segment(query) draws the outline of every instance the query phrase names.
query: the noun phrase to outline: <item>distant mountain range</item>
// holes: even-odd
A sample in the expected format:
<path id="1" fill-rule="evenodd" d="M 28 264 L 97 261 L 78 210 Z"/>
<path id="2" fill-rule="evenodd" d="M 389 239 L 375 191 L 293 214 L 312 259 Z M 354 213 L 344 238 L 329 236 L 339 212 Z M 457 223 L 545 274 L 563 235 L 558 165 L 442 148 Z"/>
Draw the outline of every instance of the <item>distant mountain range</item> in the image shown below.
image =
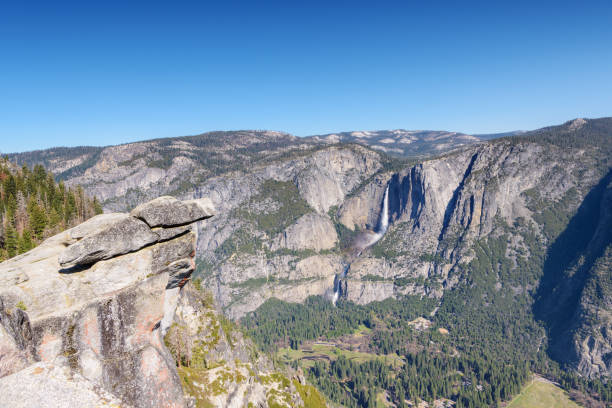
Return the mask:
<path id="1" fill-rule="evenodd" d="M 377 131 L 357 131 L 305 137 L 297 137 L 284 132 L 270 131 L 239 130 L 209 132 L 198 135 L 155 139 L 113 146 L 99 147 L 95 146 L 61 147 L 18 153 L 8 154 L 9 159 L 18 164 L 36 165 L 41 164 L 58 178 L 72 185 L 79 184 L 102 201 L 107 209 L 124 210 L 141 202 L 145 194 L 149 199 L 161 194 L 180 194 L 193 189 L 205 179 L 234 171 L 247 171 L 253 168 L 335 145 L 358 144 L 384 154 L 388 160 L 417 160 L 435 156 L 483 142 L 485 138 L 456 132 L 436 131 L 381 130 Z M 517 132 L 499 134 L 500 138 Z M 490 139 L 496 135 L 485 135 Z"/>
<path id="2" fill-rule="evenodd" d="M 172 140 L 192 140 L 196 138 L 209 138 L 213 137 L 224 138 L 226 144 L 233 145 L 237 140 L 236 136 L 244 136 L 245 134 L 258 135 L 259 140 L 252 140 L 249 144 L 268 142 L 272 139 L 297 142 L 318 144 L 355 143 L 365 145 L 393 156 L 406 157 L 426 156 L 444 153 L 453 149 L 487 140 L 518 135 L 526 132 L 522 131 L 514 131 L 499 133 L 470 135 L 458 132 L 427 130 L 414 130 L 394 129 L 396 130 L 351 131 L 301 137 L 297 137 L 285 132 L 245 130 L 233 131 L 215 131 L 193 136 L 181 136 L 173 138 L 164 138 L 148 140 L 142 142 L 158 142 L 162 143 Z M 92 146 L 60 147 L 21 153 L 12 153 L 8 155 L 19 160 L 43 163 L 49 157 L 66 155 L 70 157 L 73 153 L 92 152 L 99 151 L 102 147 Z"/>
<path id="3" fill-rule="evenodd" d="M 358 131 L 334 133 L 307 137 L 306 139 L 326 143 L 356 143 L 368 146 L 376 150 L 381 151 L 393 156 L 406 157 L 422 157 L 444 153 L 454 149 L 497 138 L 517 135 L 524 132 L 517 131 L 493 134 L 472 135 L 456 132 L 424 130 L 409 130 L 398 129 L 394 130 Z"/>

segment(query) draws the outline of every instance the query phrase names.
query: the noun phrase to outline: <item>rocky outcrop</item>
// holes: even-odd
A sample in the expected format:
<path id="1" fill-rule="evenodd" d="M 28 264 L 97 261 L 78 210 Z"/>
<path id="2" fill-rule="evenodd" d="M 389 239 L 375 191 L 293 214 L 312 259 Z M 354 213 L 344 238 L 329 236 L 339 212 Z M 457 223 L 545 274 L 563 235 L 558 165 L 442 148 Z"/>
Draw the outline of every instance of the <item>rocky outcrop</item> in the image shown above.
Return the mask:
<path id="1" fill-rule="evenodd" d="M 142 204 L 131 211 L 130 216 L 143 220 L 149 227 L 174 227 L 192 223 L 198 220 L 209 218 L 213 215 L 214 211 L 212 203 L 207 199 L 180 201 L 173 197 L 165 196 L 153 200 L 147 203 Z"/>
<path id="2" fill-rule="evenodd" d="M 189 278 L 195 266 L 195 235 L 188 226 L 176 229 L 175 225 L 186 225 L 212 216 L 213 210 L 208 200 L 183 203 L 166 197 L 140 208 L 138 215 L 160 228 L 154 229 L 139 219 L 125 214 L 103 214 L 47 240 L 30 252 L 0 264 L 0 392 L 3 396 L 20 394 L 13 406 L 94 406 L 183 407 L 186 403 L 174 360 L 162 343 L 161 335 L 172 322 L 175 308 L 179 298 L 176 294 Z M 165 219 L 158 210 L 160 200 L 169 214 Z"/>
<path id="3" fill-rule="evenodd" d="M 126 405 L 119 398 L 103 389 L 93 382 L 88 380 L 68 367 L 49 364 L 42 362 L 37 362 L 14 374 L 0 380 L 3 395 L 0 405 L 4 407 L 25 408 L 37 407 L 46 408 L 73 407 L 96 408 L 105 407 L 112 408 Z"/>
<path id="4" fill-rule="evenodd" d="M 351 230 L 373 230 L 377 224 L 380 212 L 380 206 L 374 204 L 382 202 L 385 189 L 389 179 L 389 174 L 384 174 L 376 177 L 362 189 L 351 196 L 344 201 L 338 213 L 339 222 L 347 228 Z"/>
<path id="5" fill-rule="evenodd" d="M 197 406 L 228 407 L 240 408 L 249 406 L 266 407 L 304 407 L 304 403 L 297 388 L 306 386 L 297 374 L 278 371 L 265 354 L 258 353 L 251 341 L 243 336 L 234 323 L 219 315 L 214 308 L 214 302 L 211 293 L 189 284 L 184 288 L 176 310 L 175 319 L 165 338 L 166 343 L 176 359 L 181 361 L 178 372 L 189 400 Z"/>
<path id="6" fill-rule="evenodd" d="M 319 251 L 332 249 L 336 246 L 338 239 L 334 225 L 329 218 L 313 213 L 309 213 L 300 218 L 277 237 L 276 241 L 272 243 L 271 250 L 277 250 L 283 248 L 294 250 L 309 250 Z"/>
<path id="7" fill-rule="evenodd" d="M 100 223 L 108 223 L 99 231 L 82 238 L 82 227 L 75 232 L 70 233 L 71 239 L 79 239 L 59 255 L 59 264 L 63 267 L 92 264 L 98 261 L 107 259 L 138 250 L 153 243 L 165 241 L 185 233 L 190 229 L 186 225 L 201 220 L 209 218 L 213 215 L 213 206 L 209 199 L 192 200 L 183 202 L 171 197 L 165 196 L 141 205 L 132 211 L 131 214 L 102 216 L 94 221 L 96 227 Z"/>
<path id="8" fill-rule="evenodd" d="M 116 220 L 101 231 L 90 235 L 71 245 L 64 251 L 60 255 L 58 260 L 61 267 L 92 264 L 98 261 L 112 258 L 126 253 L 133 252 L 157 241 L 159 237 L 142 221 L 126 215 L 123 219 Z"/>

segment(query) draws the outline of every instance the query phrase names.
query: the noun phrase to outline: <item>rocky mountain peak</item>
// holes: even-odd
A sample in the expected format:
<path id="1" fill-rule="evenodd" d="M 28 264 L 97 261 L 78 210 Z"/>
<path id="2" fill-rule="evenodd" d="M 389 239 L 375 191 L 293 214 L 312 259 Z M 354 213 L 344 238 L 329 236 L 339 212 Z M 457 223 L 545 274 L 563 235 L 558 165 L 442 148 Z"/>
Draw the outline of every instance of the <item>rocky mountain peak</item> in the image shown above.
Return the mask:
<path id="1" fill-rule="evenodd" d="M 575 119 L 569 123 L 569 130 L 575 130 L 579 129 L 587 123 L 587 121 L 583 118 L 578 118 L 576 119 Z"/>

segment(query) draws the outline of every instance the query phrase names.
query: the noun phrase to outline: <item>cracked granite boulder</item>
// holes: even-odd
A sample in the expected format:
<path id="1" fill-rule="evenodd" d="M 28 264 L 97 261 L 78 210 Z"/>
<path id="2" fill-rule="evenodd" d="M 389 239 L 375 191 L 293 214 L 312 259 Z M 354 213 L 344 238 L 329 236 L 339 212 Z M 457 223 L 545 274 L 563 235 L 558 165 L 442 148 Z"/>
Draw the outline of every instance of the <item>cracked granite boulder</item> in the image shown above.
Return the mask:
<path id="1" fill-rule="evenodd" d="M 143 215 L 144 220 L 128 214 L 105 214 L 97 216 L 76 227 L 48 239 L 32 251 L 0 264 L 0 395 L 12 395 L 11 406 L 29 406 L 60 407 L 77 400 L 76 406 L 187 407 L 173 358 L 163 344 L 162 335 L 173 320 L 179 293 L 190 277 L 195 265 L 195 234 L 188 225 L 212 216 L 214 210 L 207 199 L 184 202 L 164 198 L 163 210 L 171 214 L 165 218 L 159 213 L 159 206 L 155 204 L 154 216 Z"/>
<path id="2" fill-rule="evenodd" d="M 187 224 L 202 219 L 210 218 L 214 212 L 213 206 L 210 200 L 206 198 L 196 200 L 180 201 L 173 197 L 167 196 L 163 196 L 146 203 L 140 205 L 130 212 L 132 216 L 141 219 L 151 227 L 172 227 Z"/>
<path id="3" fill-rule="evenodd" d="M 94 263 L 98 261 L 112 258 L 116 256 L 135 251 L 157 241 L 160 237 L 152 231 L 143 221 L 126 215 L 124 218 L 117 220 L 99 232 L 89 235 L 71 245 L 59 255 L 59 262 L 61 266 L 78 265 L 85 265 Z"/>

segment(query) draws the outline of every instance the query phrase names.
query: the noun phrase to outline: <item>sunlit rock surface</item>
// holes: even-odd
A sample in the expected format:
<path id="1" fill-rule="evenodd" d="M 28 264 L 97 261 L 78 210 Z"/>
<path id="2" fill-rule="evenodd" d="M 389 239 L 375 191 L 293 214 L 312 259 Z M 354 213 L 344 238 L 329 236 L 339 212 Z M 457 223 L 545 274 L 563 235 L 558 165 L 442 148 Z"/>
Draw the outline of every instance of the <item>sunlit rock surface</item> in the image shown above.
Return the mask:
<path id="1" fill-rule="evenodd" d="M 173 358 L 163 345 L 162 334 L 171 324 L 178 299 L 176 292 L 186 283 L 195 267 L 195 235 L 189 227 L 152 230 L 145 222 L 125 214 L 103 214 L 47 240 L 34 250 L 0 264 L 0 393 L 3 397 L 16 394 L 11 406 L 112 406 L 115 402 L 122 406 L 145 407 L 183 407 L 186 403 Z M 173 199 L 163 208 L 172 213 L 168 222 L 162 218 L 162 225 L 188 224 L 212 216 L 213 211 L 209 201 L 185 203 Z"/>

